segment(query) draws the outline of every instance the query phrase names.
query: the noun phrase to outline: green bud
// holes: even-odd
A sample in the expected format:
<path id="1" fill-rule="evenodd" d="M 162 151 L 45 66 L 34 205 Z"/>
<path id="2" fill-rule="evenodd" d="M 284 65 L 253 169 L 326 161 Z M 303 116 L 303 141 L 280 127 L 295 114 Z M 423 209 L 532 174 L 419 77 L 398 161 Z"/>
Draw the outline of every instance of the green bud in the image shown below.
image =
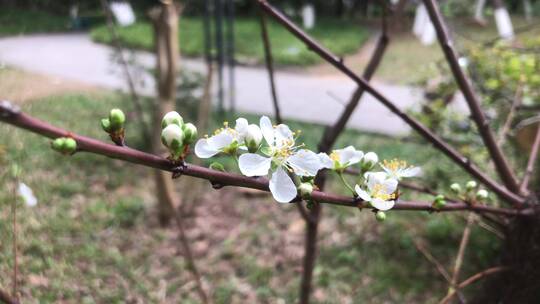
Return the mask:
<path id="1" fill-rule="evenodd" d="M 363 170 L 364 171 L 368 171 L 370 170 L 378 163 L 379 159 L 376 153 L 372 152 L 367 152 L 363 157 L 361 161 L 361 166 Z"/>
<path id="2" fill-rule="evenodd" d="M 460 184 L 456 183 L 454 183 L 450 185 L 450 189 L 453 193 L 458 194 L 461 192 L 461 188 Z"/>
<path id="3" fill-rule="evenodd" d="M 433 207 L 437 209 L 439 209 L 445 206 L 446 204 L 445 198 L 444 195 L 440 194 L 436 196 L 434 201 L 433 203 Z"/>
<path id="4" fill-rule="evenodd" d="M 77 147 L 77 145 L 76 141 L 72 138 L 66 138 L 63 145 L 63 153 L 68 154 L 72 154 L 76 151 Z"/>
<path id="5" fill-rule="evenodd" d="M 111 131 L 110 120 L 107 118 L 103 118 L 105 119 L 101 119 L 101 126 L 104 131 L 108 133 L 112 132 Z"/>
<path id="6" fill-rule="evenodd" d="M 110 126 L 111 131 L 119 131 L 119 130 L 123 129 L 126 118 L 125 115 L 122 110 L 118 109 L 112 109 L 110 112 L 109 116 Z"/>
<path id="7" fill-rule="evenodd" d="M 310 197 L 312 192 L 313 192 L 313 185 L 309 183 L 301 183 L 298 187 L 299 192 L 301 196 L 301 197 L 305 199 Z"/>
<path id="8" fill-rule="evenodd" d="M 488 191 L 484 189 L 480 189 L 476 194 L 476 196 L 477 200 L 481 201 L 485 201 L 488 197 L 489 195 Z"/>
<path id="9" fill-rule="evenodd" d="M 377 211 L 375 216 L 377 221 L 381 222 L 385 221 L 386 217 L 386 216 L 385 212 L 381 211 Z"/>
<path id="10" fill-rule="evenodd" d="M 179 125 L 177 126 L 182 127 L 184 122 L 182 117 L 179 113 L 175 111 L 171 111 L 164 115 L 161 125 L 162 129 L 163 129 L 169 125 L 172 124 Z"/>
<path id="11" fill-rule="evenodd" d="M 477 183 L 474 181 L 469 181 L 466 183 L 466 187 L 467 191 L 470 191 L 477 187 Z"/>
<path id="12" fill-rule="evenodd" d="M 225 172 L 225 168 L 224 167 L 221 163 L 217 162 L 212 162 L 209 167 L 211 169 L 218 171 Z"/>
<path id="13" fill-rule="evenodd" d="M 183 125 L 184 137 L 184 145 L 189 145 L 193 143 L 197 138 L 197 128 L 191 123 L 187 123 Z"/>
<path id="14" fill-rule="evenodd" d="M 16 165 L 18 164 L 13 164 L 11 167 L 11 173 L 12 177 L 16 178 L 20 177 L 22 171 L 20 167 L 20 166 Z"/>
<path id="15" fill-rule="evenodd" d="M 59 152 L 63 152 L 63 149 L 66 138 L 62 137 L 60 138 L 56 138 L 51 144 L 52 149 Z"/>

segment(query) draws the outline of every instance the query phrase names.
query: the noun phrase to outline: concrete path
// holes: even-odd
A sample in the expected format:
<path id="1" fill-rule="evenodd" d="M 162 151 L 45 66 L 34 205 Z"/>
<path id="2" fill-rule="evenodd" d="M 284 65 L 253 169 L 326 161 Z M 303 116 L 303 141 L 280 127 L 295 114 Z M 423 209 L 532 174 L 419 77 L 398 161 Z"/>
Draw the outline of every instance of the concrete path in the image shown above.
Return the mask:
<path id="1" fill-rule="evenodd" d="M 126 91 L 127 87 L 119 65 L 114 59 L 114 50 L 110 47 L 93 43 L 87 34 L 61 34 L 59 35 L 41 35 L 12 37 L 0 39 L 0 66 L 6 65 L 29 71 L 58 77 L 107 88 Z M 275 75 L 283 116 L 287 118 L 326 124 L 331 124 L 337 119 L 349 97 L 356 87 L 354 83 L 346 77 L 338 75 L 305 75 L 298 73 L 279 71 Z M 236 106 L 239 111 L 260 114 L 273 114 L 267 71 L 261 68 L 239 67 L 236 70 Z M 366 94 L 350 120 L 348 127 L 357 129 L 394 135 L 402 135 L 408 133 L 409 129 L 397 116 L 393 115 L 375 99 Z M 421 99 L 420 91 L 404 86 L 384 84 L 376 81 L 372 83 L 402 109 L 410 108 Z M 154 79 L 140 68 L 136 71 L 138 92 L 152 97 L 155 93 Z M 130 54 L 137 63 L 147 68 L 155 65 L 153 55 L 147 52 L 138 52 Z M 204 73 L 206 68 L 202 61 L 189 59 L 180 60 L 182 68 Z"/>

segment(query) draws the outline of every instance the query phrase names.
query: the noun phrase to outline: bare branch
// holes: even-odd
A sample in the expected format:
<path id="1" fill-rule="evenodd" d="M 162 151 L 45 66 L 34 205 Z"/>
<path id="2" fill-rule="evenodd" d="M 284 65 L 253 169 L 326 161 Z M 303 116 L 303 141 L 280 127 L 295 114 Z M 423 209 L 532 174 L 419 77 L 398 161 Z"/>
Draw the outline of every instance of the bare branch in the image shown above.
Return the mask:
<path id="1" fill-rule="evenodd" d="M 520 185 L 520 192 L 523 193 L 528 192 L 528 187 L 531 176 L 534 170 L 534 167 L 537 159 L 540 146 L 540 123 L 539 125 L 536 134 L 529 157 L 525 173 L 524 174 L 522 181 Z"/>
<path id="2" fill-rule="evenodd" d="M 455 79 L 467 102 L 473 119 L 477 126 L 484 143 L 494 163 L 498 173 L 507 188 L 517 194 L 519 190 L 516 178 L 505 157 L 497 143 L 481 108 L 478 98 L 473 89 L 469 79 L 462 70 L 458 61 L 458 56 L 454 46 L 435 0 L 424 0 L 424 3 L 437 34 L 441 47 Z M 523 202 L 512 201 L 515 206 L 519 205 Z"/>
<path id="3" fill-rule="evenodd" d="M 445 304 L 450 302 L 450 301 L 455 295 L 457 291 L 485 277 L 502 271 L 506 271 L 510 270 L 510 269 L 506 267 L 498 266 L 499 267 L 494 267 L 487 269 L 472 276 L 461 282 L 453 292 L 448 294 L 448 295 L 439 302 L 439 304 Z"/>
<path id="4" fill-rule="evenodd" d="M 497 143 L 501 147 L 505 141 L 509 131 L 516 112 L 521 103 L 521 99 L 522 89 L 521 85 L 519 85 L 515 92 L 511 107 L 508 114 L 506 119 L 501 129 Z"/>
<path id="5" fill-rule="evenodd" d="M 472 213 L 470 213 L 467 218 L 467 223 L 465 228 L 463 232 L 455 262 L 453 270 L 448 293 L 453 293 L 459 279 L 459 276 L 464 256 L 466 248 L 467 248 L 469 240 L 471 229 L 475 219 L 475 215 Z"/>
<path id="6" fill-rule="evenodd" d="M 304 32 L 284 15 L 264 0 L 258 0 L 259 5 L 271 16 L 279 22 L 294 35 L 302 41 L 313 51 L 325 60 L 341 71 L 374 97 L 431 143 L 468 172 L 475 177 L 503 199 L 517 205 L 524 203 L 524 199 L 499 184 L 491 178 L 480 169 L 471 163 L 469 159 L 464 156 L 444 141 L 415 119 L 399 109 L 398 107 L 365 80 L 343 64 L 339 57 L 333 54 Z"/>

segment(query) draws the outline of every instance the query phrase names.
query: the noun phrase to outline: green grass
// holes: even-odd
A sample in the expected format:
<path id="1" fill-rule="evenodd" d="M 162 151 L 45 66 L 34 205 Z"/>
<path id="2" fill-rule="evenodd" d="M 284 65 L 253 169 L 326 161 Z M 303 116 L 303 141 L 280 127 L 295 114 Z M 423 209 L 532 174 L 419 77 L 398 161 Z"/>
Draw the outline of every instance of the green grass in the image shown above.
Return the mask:
<path id="1" fill-rule="evenodd" d="M 55 32 L 66 31 L 69 25 L 69 18 L 66 16 L 61 16 L 53 15 L 49 13 L 41 11 L 36 11 L 17 9 L 6 9 L 2 8 L 0 11 L 0 36 L 17 35 L 22 34 Z"/>
<path id="2" fill-rule="evenodd" d="M 29 208 L 19 202 L 21 290 L 25 302 L 53 303 L 61 301 L 74 303 L 173 302 L 198 303 L 183 260 L 176 250 L 177 235 L 174 228 L 160 229 L 157 224 L 152 189 L 152 170 L 89 154 L 79 153 L 71 157 L 62 156 L 49 149 L 49 140 L 12 127 L 0 124 L 0 224 L 0 233 L 3 244 L 0 249 L 1 286 L 10 286 L 9 274 L 13 260 L 10 249 L 11 234 L 9 206 L 13 200 L 11 189 L 13 182 L 8 173 L 9 165 L 16 163 L 23 168 L 22 180 L 33 188 L 39 200 L 37 207 Z M 413 238 L 426 240 L 432 252 L 444 265 L 451 266 L 464 224 L 464 220 L 457 215 L 398 212 L 389 212 L 385 224 L 376 223 L 372 212 L 339 207 L 327 206 L 320 232 L 320 253 L 314 279 L 315 290 L 314 303 L 433 303 L 445 295 L 447 284 L 414 247 Z M 214 291 L 212 296 L 217 303 L 296 301 L 299 284 L 299 271 L 303 237 L 302 232 L 293 227 L 300 221 L 295 206 L 277 204 L 266 198 L 246 198 L 230 189 L 214 191 L 205 183 L 196 206 L 197 222 L 188 221 L 190 238 L 194 247 L 200 248 L 200 243 L 209 242 L 208 250 L 196 255 L 202 273 Z M 108 137 L 100 130 L 99 119 L 113 107 L 120 107 L 128 113 L 127 142 L 134 147 L 147 148 L 139 139 L 129 100 L 119 95 L 82 95 L 74 94 L 48 98 L 23 105 L 23 110 L 42 119 L 79 133 L 104 140 Z M 453 167 L 445 157 L 422 144 L 348 130 L 340 139 L 338 146 L 353 144 L 364 151 L 375 150 L 384 158 L 399 157 L 422 166 L 428 173 L 443 169 L 455 179 L 465 178 L 462 171 Z M 462 274 L 467 276 L 490 265 L 498 247 L 497 239 L 475 227 Z M 302 138 L 309 147 L 314 147 L 323 130 L 323 126 L 290 121 L 291 128 L 304 130 Z M 330 182 L 329 189 L 335 192 L 346 193 L 336 182 Z M 433 187 L 443 187 L 446 182 L 425 182 Z M 176 183 L 180 190 L 188 178 L 183 177 Z M 189 109 L 179 106 L 179 112 L 190 113 Z M 218 126 L 220 120 L 216 118 L 213 126 Z M 407 191 L 406 197 L 417 197 Z M 253 122 L 254 116 L 244 115 Z"/>
<path id="3" fill-rule="evenodd" d="M 328 20 L 320 19 L 315 28 L 309 32 L 337 55 L 344 55 L 356 52 L 368 37 L 367 30 L 354 23 L 334 20 Z M 289 33 L 281 26 L 269 20 L 268 25 L 274 60 L 277 65 L 308 65 L 321 62 L 317 55 L 307 49 L 304 44 Z M 241 63 L 264 63 L 264 56 L 258 19 L 248 18 L 237 18 L 235 22 L 235 46 L 237 58 Z M 180 51 L 187 56 L 204 56 L 203 27 L 202 18 L 189 17 L 181 17 L 179 26 Z M 153 32 L 150 24 L 145 21 L 140 21 L 135 24 L 118 30 L 120 38 L 124 45 L 134 48 L 149 50 L 153 50 Z M 99 26 L 92 30 L 91 35 L 94 40 L 103 43 L 111 43 L 111 38 L 106 26 Z"/>

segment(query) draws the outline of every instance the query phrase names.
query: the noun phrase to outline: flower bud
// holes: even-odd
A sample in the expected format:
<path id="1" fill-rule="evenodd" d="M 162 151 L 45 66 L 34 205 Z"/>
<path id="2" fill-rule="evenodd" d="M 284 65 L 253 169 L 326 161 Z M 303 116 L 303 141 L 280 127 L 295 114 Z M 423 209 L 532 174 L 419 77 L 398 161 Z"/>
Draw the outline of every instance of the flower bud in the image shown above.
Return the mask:
<path id="1" fill-rule="evenodd" d="M 72 138 L 66 138 L 63 145 L 63 152 L 66 154 L 72 154 L 76 151 L 77 147 L 77 145 L 76 141 Z"/>
<path id="2" fill-rule="evenodd" d="M 488 198 L 489 194 L 487 190 L 483 189 L 481 189 L 476 193 L 476 197 L 478 201 L 484 201 Z"/>
<path id="3" fill-rule="evenodd" d="M 310 197 L 312 192 L 313 192 L 313 185 L 309 183 L 301 183 L 298 187 L 299 192 L 301 196 L 301 197 L 305 199 Z"/>
<path id="4" fill-rule="evenodd" d="M 212 162 L 209 167 L 210 169 L 218 171 L 225 172 L 225 168 L 224 167 L 221 163 L 217 162 Z"/>
<path id="5" fill-rule="evenodd" d="M 248 126 L 247 131 L 245 138 L 245 142 L 249 152 L 254 153 L 258 150 L 262 141 L 263 136 L 261 131 L 259 127 L 256 124 L 252 124 Z"/>
<path id="6" fill-rule="evenodd" d="M 105 132 L 110 133 L 111 131 L 110 120 L 107 118 L 105 118 L 101 120 L 101 126 L 102 128 Z"/>
<path id="7" fill-rule="evenodd" d="M 467 191 L 470 191 L 477 187 L 477 183 L 474 181 L 469 181 L 466 183 L 466 187 Z"/>
<path id="8" fill-rule="evenodd" d="M 197 138 L 197 128 L 191 123 L 185 123 L 182 128 L 184 133 L 184 140 L 183 144 L 185 145 L 189 145 L 193 143 Z"/>
<path id="9" fill-rule="evenodd" d="M 126 119 L 125 115 L 122 110 L 118 109 L 112 109 L 110 112 L 109 116 L 110 128 L 111 131 L 118 131 L 124 128 L 124 124 Z"/>
<path id="10" fill-rule="evenodd" d="M 436 196 L 434 202 L 433 201 L 433 206 L 435 209 L 439 209 L 445 206 L 446 204 L 446 203 L 444 195 L 440 194 Z"/>
<path id="11" fill-rule="evenodd" d="M 66 138 L 62 137 L 60 138 L 56 138 L 51 144 L 52 149 L 59 152 L 63 152 L 63 148 Z"/>
<path id="12" fill-rule="evenodd" d="M 385 212 L 381 211 L 377 211 L 375 216 L 377 221 L 381 222 L 385 221 L 386 217 L 386 216 Z"/>
<path id="13" fill-rule="evenodd" d="M 361 163 L 362 169 L 365 171 L 371 170 L 378 162 L 378 157 L 376 153 L 372 152 L 367 152 L 363 157 Z"/>
<path id="14" fill-rule="evenodd" d="M 169 125 L 174 124 L 179 126 L 181 128 L 184 122 L 182 117 L 178 112 L 174 111 L 171 111 L 164 115 L 161 126 L 162 126 L 162 129 L 166 128 Z"/>
<path id="15" fill-rule="evenodd" d="M 458 194 L 461 192 L 461 188 L 460 184 L 456 183 L 454 183 L 450 185 L 450 189 L 453 193 Z"/>
<path id="16" fill-rule="evenodd" d="M 164 128 L 161 134 L 161 139 L 163 144 L 171 151 L 174 156 L 178 156 L 182 152 L 184 137 L 184 133 L 181 127 L 175 124 L 171 124 Z"/>

